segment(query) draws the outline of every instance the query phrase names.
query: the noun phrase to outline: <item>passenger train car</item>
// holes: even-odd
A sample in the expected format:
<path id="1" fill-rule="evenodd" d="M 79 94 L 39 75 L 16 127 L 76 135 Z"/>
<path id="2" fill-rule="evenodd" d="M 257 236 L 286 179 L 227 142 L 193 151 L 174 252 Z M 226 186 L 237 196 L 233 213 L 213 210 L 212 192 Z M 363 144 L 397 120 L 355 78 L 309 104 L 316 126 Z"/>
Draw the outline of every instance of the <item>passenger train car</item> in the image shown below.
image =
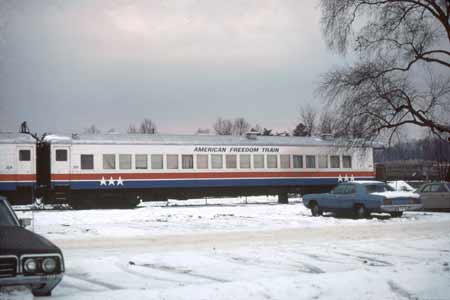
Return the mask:
<path id="1" fill-rule="evenodd" d="M 70 136 L 48 135 L 36 145 L 37 171 L 35 185 L 35 193 L 39 196 L 43 196 L 47 203 L 68 203 L 73 207 L 127 207 L 136 205 L 140 201 L 197 198 L 211 196 L 237 196 L 271 194 L 279 195 L 280 202 L 287 202 L 287 194 L 292 192 L 301 193 L 327 191 L 342 179 L 371 179 L 375 177 L 373 161 L 372 147 L 349 148 L 336 145 L 333 140 L 310 137 L 259 136 L 251 134 L 244 136 L 180 135 L 132 135 L 114 134 L 76 135 Z M 17 162 L 22 148 L 16 146 L 14 156 Z"/>
<path id="2" fill-rule="evenodd" d="M 36 186 L 36 141 L 30 134 L 0 133 L 0 195 L 8 197 L 9 201 L 13 203 L 29 203 L 33 197 Z"/>

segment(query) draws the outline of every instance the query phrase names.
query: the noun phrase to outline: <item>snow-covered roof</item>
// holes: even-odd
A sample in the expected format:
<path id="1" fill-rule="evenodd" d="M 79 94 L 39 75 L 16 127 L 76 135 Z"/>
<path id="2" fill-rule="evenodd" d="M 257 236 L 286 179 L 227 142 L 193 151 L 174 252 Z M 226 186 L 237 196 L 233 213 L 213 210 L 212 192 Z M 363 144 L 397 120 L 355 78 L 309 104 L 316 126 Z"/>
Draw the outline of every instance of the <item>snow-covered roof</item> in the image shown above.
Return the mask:
<path id="1" fill-rule="evenodd" d="M 72 136 L 56 135 L 50 135 L 46 136 L 45 140 L 53 144 L 153 144 L 158 145 L 162 144 L 177 145 L 239 145 L 284 146 L 336 146 L 336 142 L 328 139 L 323 139 L 319 137 L 302 137 L 280 136 L 258 136 L 251 138 L 244 136 L 197 135 L 154 134 L 114 134 L 73 134 Z"/>
<path id="2" fill-rule="evenodd" d="M 0 144 L 35 144 L 36 140 L 29 134 L 20 133 L 6 132 L 0 132 Z"/>

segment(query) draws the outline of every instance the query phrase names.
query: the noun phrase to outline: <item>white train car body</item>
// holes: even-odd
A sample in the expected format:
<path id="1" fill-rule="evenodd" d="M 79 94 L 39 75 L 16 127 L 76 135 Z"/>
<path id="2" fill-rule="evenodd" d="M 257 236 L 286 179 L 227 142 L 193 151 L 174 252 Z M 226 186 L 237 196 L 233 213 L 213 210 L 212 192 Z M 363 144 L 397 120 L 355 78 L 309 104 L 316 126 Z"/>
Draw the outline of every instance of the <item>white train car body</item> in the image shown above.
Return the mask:
<path id="1" fill-rule="evenodd" d="M 106 193 L 110 195 L 123 191 L 142 198 L 155 196 L 181 198 L 192 196 L 220 195 L 222 193 L 244 194 L 290 192 L 309 187 L 331 187 L 340 180 L 351 179 L 373 179 L 375 175 L 371 148 L 349 148 L 338 146 L 332 141 L 311 137 L 291 137 L 257 136 L 249 138 L 245 136 L 173 135 L 130 135 L 109 134 L 105 135 L 79 135 L 72 137 L 60 137 L 50 136 L 45 139 L 50 144 L 50 186 L 54 189 L 68 189 L 72 195 L 82 195 L 81 191 L 94 191 Z"/>
<path id="2" fill-rule="evenodd" d="M 31 203 L 32 195 L 36 182 L 36 140 L 28 134 L 12 133 L 0 133 L 0 195 L 6 196 L 12 201 L 22 203 Z"/>

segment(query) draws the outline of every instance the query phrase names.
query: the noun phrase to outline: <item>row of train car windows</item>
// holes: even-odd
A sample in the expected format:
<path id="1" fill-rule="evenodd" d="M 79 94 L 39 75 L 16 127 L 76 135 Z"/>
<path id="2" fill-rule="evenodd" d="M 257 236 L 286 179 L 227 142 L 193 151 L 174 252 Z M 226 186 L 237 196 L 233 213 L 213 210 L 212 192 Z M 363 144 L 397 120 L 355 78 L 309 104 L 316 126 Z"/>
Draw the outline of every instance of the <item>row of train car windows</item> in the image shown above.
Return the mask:
<path id="1" fill-rule="evenodd" d="M 232 154 L 228 154 L 224 155 L 220 154 L 200 154 L 195 155 L 196 163 L 196 169 L 238 169 L 236 168 L 245 169 L 280 168 L 284 169 L 293 168 L 342 168 L 352 169 L 352 161 L 351 156 L 327 155 L 304 155 L 282 155 L 270 154 L 266 155 L 262 154 L 240 154 L 238 159 L 238 155 Z M 122 170 L 132 169 L 132 154 L 103 154 L 102 158 L 103 170 L 114 170 L 118 168 Z M 149 169 L 149 162 L 152 169 L 164 169 L 164 154 L 155 154 L 149 155 L 145 154 L 134 154 L 135 169 Z M 167 154 L 165 157 L 165 169 L 180 169 L 179 154 Z M 94 169 L 94 155 L 90 154 L 81 154 L 80 159 L 80 164 L 82 170 Z M 181 155 L 181 169 L 194 169 L 194 155 Z M 116 158 L 118 155 L 118 167 Z M 150 162 L 148 158 L 150 156 Z"/>

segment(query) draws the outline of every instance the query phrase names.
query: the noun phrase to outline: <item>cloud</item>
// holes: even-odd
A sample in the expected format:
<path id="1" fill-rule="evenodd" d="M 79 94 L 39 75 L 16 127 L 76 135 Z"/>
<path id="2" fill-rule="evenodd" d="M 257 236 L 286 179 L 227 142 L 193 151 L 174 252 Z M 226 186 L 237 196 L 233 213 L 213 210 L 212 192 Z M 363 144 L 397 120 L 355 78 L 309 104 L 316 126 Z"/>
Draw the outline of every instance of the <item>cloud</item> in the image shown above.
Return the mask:
<path id="1" fill-rule="evenodd" d="M 67 34 L 67 30 L 72 32 L 81 46 L 80 53 L 84 58 L 94 61 L 135 61 L 178 64 L 183 63 L 201 63 L 218 65 L 239 64 L 246 66 L 270 66 L 290 63 L 293 57 L 312 53 L 311 44 L 317 42 L 318 11 L 314 8 L 314 2 L 264 0 L 252 1 L 200 1 L 186 0 L 168 1 L 121 1 L 106 5 L 102 2 L 85 2 L 74 11 L 74 4 L 70 4 L 72 10 L 66 10 L 64 14 L 52 15 L 54 23 L 49 30 L 61 31 L 60 34 Z"/>

